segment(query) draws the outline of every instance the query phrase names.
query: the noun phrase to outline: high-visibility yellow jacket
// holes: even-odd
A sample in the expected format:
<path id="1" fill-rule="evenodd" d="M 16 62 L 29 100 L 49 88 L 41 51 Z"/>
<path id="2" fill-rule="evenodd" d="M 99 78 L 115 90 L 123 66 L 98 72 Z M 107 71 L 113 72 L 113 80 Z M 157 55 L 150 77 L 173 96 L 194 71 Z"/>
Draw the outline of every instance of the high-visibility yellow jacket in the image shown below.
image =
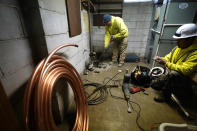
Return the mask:
<path id="1" fill-rule="evenodd" d="M 114 35 L 115 40 L 116 39 L 120 39 L 124 38 L 128 36 L 128 29 L 124 22 L 122 18 L 113 16 L 111 16 L 111 18 L 112 24 L 109 26 L 105 26 L 105 47 L 107 47 L 108 46 L 110 41 L 111 35 Z"/>
<path id="2" fill-rule="evenodd" d="M 194 73 L 197 72 L 197 39 L 196 39 L 193 44 L 188 47 L 189 48 L 182 49 L 177 47 L 176 50 L 174 47 L 174 53 L 172 53 L 173 51 L 166 55 L 164 58 L 167 62 L 166 65 L 166 67 L 172 70 L 178 71 L 179 72 L 183 74 L 184 75 L 191 77 L 193 77 Z M 192 53 L 190 53 L 191 51 Z M 193 52 L 192 51 L 193 49 Z"/>

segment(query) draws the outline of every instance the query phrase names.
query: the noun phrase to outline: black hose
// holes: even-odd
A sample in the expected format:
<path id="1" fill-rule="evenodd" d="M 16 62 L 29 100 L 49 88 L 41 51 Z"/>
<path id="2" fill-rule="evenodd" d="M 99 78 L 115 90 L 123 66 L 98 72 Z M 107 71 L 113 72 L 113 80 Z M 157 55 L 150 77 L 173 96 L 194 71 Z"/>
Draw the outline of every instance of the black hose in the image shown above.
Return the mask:
<path id="1" fill-rule="evenodd" d="M 85 89 L 86 88 L 90 86 L 96 87 L 95 88 L 91 94 L 88 94 L 86 89 L 86 92 L 88 100 L 88 105 L 94 105 L 102 103 L 107 99 L 107 93 L 108 95 L 107 88 L 101 84 L 92 82 L 90 83 L 88 83 L 84 84 Z"/>
<path id="2" fill-rule="evenodd" d="M 94 105 L 102 103 L 107 99 L 108 93 L 107 88 L 110 88 L 119 87 L 115 85 L 107 85 L 110 81 L 114 81 L 113 79 L 120 73 L 122 72 L 120 71 L 116 73 L 113 77 L 109 78 L 108 77 L 104 79 L 103 83 L 104 84 L 94 83 L 96 82 L 91 82 L 84 84 L 84 86 L 86 89 L 86 93 L 88 100 L 88 105 Z M 95 88 L 91 94 L 88 94 L 87 89 L 88 86 L 92 86 L 95 87 Z M 109 79 L 105 84 L 104 81 L 108 79 Z M 117 81 L 116 79 L 115 81 Z"/>

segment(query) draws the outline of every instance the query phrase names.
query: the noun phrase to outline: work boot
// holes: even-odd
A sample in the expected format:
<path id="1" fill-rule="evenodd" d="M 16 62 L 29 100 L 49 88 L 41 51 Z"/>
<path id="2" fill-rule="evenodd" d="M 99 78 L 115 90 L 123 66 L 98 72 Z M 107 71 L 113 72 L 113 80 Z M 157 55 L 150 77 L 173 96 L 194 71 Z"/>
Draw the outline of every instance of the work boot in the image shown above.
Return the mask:
<path id="1" fill-rule="evenodd" d="M 166 81 L 164 81 L 159 78 L 152 80 L 150 86 L 154 89 L 159 91 L 162 90 L 165 84 L 164 82 Z"/>
<path id="2" fill-rule="evenodd" d="M 108 65 L 114 65 L 118 63 L 114 61 L 113 61 L 108 63 L 110 64 Z"/>
<path id="3" fill-rule="evenodd" d="M 120 63 L 119 62 L 118 67 L 122 67 L 124 64 L 125 63 Z"/>
<path id="4" fill-rule="evenodd" d="M 156 96 L 154 97 L 154 101 L 161 103 L 165 102 L 165 98 L 164 97 Z"/>
<path id="5" fill-rule="evenodd" d="M 115 63 L 113 62 L 109 62 L 109 65 L 113 65 Z"/>
<path id="6" fill-rule="evenodd" d="M 158 94 L 154 97 L 154 101 L 161 103 L 165 102 L 165 98 L 163 92 L 161 91 L 159 92 L 156 93 Z"/>

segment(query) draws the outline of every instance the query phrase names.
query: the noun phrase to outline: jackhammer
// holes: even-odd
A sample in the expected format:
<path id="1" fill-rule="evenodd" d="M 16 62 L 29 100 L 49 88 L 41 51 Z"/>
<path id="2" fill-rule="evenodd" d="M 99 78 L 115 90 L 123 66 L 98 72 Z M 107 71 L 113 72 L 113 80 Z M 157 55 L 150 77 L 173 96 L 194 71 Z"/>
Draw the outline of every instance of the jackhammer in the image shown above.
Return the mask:
<path id="1" fill-rule="evenodd" d="M 127 69 L 125 74 L 124 77 L 122 86 L 122 90 L 124 94 L 125 99 L 127 102 L 128 109 L 128 113 L 131 113 L 130 98 L 130 89 L 129 85 L 130 79 L 130 74 L 128 73 L 128 69 Z"/>

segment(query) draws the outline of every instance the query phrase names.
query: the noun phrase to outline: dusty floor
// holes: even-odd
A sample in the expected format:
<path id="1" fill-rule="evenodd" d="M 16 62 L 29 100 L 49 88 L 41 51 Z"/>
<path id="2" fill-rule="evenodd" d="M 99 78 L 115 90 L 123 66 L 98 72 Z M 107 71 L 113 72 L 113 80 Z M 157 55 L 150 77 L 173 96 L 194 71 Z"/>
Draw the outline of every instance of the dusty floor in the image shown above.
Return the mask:
<path id="1" fill-rule="evenodd" d="M 132 110 L 132 114 L 127 112 L 127 102 L 120 99 L 114 99 L 108 94 L 107 100 L 99 105 L 89 105 L 89 131 L 141 131 L 137 126 L 136 121 L 136 116 L 137 116 L 136 112 Z M 169 104 L 163 103 L 157 103 L 153 100 L 155 93 L 150 87 L 147 90 L 148 95 L 143 94 L 143 92 L 136 93 L 131 95 L 131 100 L 139 104 L 141 108 L 141 115 L 139 119 L 139 123 L 141 127 L 145 129 L 145 131 L 150 131 L 151 124 L 154 123 L 168 122 L 171 123 L 188 123 L 197 125 L 197 121 L 186 121 L 185 117 L 178 110 L 176 105 Z M 119 79 L 123 79 L 124 73 L 127 68 L 131 72 L 136 65 L 146 65 L 143 63 L 127 63 L 122 67 L 118 69 L 117 65 L 113 66 L 109 66 L 105 69 L 100 69 L 96 70 L 101 72 L 99 73 L 91 72 L 87 75 L 80 75 L 85 84 L 85 82 L 89 81 L 93 82 L 102 83 L 104 78 L 113 76 L 121 69 L 123 72 L 118 75 L 114 79 L 118 80 Z M 185 105 L 186 109 L 197 119 L 197 94 L 189 105 Z M 72 130 L 72 124 L 69 124 L 72 119 L 74 125 L 75 115 L 71 115 L 71 119 L 67 120 L 59 126 L 60 131 Z M 22 126 L 23 121 L 22 120 L 22 116 L 23 100 L 20 103 L 14 106 L 14 108 Z M 111 89 L 112 94 L 116 96 L 123 97 L 123 93 L 121 87 Z M 139 111 L 139 107 L 136 104 L 132 103 L 133 109 Z M 154 127 L 153 131 L 157 131 L 159 129 Z M 155 126 L 158 127 L 158 125 Z M 111 84 L 113 83 L 108 83 Z"/>
<path id="2" fill-rule="evenodd" d="M 132 109 L 132 113 L 128 113 L 127 110 L 127 102 L 119 99 L 115 99 L 113 98 L 108 94 L 107 100 L 104 102 L 98 105 L 90 105 L 89 108 L 89 114 L 90 118 L 89 123 L 90 123 L 89 127 L 89 131 L 140 131 L 136 124 L 136 116 L 137 116 L 136 112 Z M 147 88 L 147 93 L 150 95 L 146 95 L 142 92 L 139 92 L 131 95 L 131 100 L 139 104 L 141 108 L 141 114 L 139 119 L 139 123 L 146 131 L 150 130 L 151 124 L 154 123 L 163 122 L 176 123 L 184 123 L 186 122 L 180 114 L 176 108 L 171 105 L 164 103 L 156 103 L 153 99 L 155 95 L 155 93 L 151 88 Z M 111 67 L 104 70 L 100 70 L 99 69 L 100 73 L 96 73 L 93 71 L 91 72 L 87 75 L 83 75 L 82 78 L 84 81 L 87 80 L 93 82 L 95 82 L 102 83 L 105 77 L 111 77 L 115 75 L 118 71 L 120 68 L 124 71 L 118 75 L 115 79 L 123 79 L 123 74 L 124 76 L 125 69 L 129 69 L 130 73 L 136 65 L 146 65 L 142 63 L 126 63 L 123 67 L 111 66 Z M 121 87 L 117 87 L 119 88 L 110 89 L 113 95 L 123 97 L 123 95 Z M 136 104 L 132 103 L 133 108 L 139 112 L 139 108 Z M 158 129 L 158 128 L 153 128 L 153 131 L 159 130 Z"/>

